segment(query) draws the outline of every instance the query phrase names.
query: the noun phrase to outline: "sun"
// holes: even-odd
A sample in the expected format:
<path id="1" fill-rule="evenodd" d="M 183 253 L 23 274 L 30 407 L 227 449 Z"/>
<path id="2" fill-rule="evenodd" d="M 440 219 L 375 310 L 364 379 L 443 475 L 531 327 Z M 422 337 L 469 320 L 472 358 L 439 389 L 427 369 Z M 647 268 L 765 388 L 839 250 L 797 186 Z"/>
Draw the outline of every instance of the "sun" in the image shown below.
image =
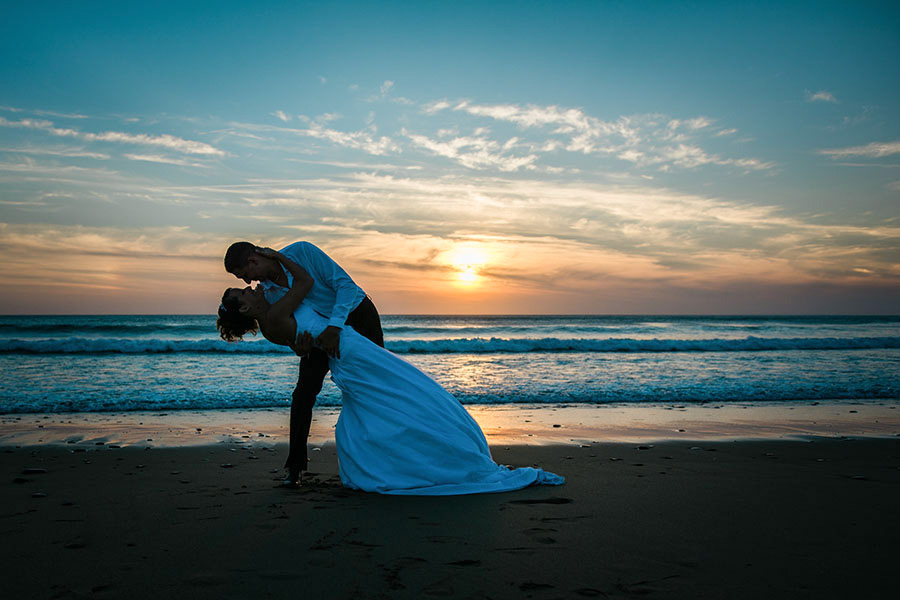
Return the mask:
<path id="1" fill-rule="evenodd" d="M 450 262 L 452 266 L 456 271 L 456 278 L 458 283 L 465 285 L 471 285 L 477 283 L 482 277 L 480 273 L 488 259 L 483 250 L 477 247 L 465 245 L 455 248 L 450 255 Z"/>
<path id="2" fill-rule="evenodd" d="M 478 280 L 479 277 L 474 267 L 470 265 L 466 265 L 462 271 L 457 272 L 457 277 L 460 282 L 467 283 L 472 283 Z"/>

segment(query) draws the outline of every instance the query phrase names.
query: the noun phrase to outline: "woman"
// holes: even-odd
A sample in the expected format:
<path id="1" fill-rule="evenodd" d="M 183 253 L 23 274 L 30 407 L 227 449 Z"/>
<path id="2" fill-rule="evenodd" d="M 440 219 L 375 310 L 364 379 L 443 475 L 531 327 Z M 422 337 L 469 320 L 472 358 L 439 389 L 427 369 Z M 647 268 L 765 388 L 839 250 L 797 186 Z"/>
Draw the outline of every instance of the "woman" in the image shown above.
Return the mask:
<path id="1" fill-rule="evenodd" d="M 340 336 L 339 358 L 330 358 L 331 378 L 342 392 L 342 411 L 336 427 L 335 434 L 342 483 L 349 488 L 386 494 L 424 495 L 445 495 L 508 491 L 536 484 L 560 485 L 565 481 L 562 477 L 536 468 L 509 469 L 494 462 L 481 429 L 458 401 L 432 379 L 412 365 L 346 327 Z M 260 288 L 228 289 L 223 296 L 217 326 L 224 340 L 236 341 L 249 331 L 260 330 L 271 342 L 294 347 L 307 345 L 327 326 L 327 320 L 300 302 L 310 286 L 301 267 L 274 250 L 263 249 L 264 255 L 278 259 L 293 276 L 293 285 L 283 298 L 272 305 L 266 300 Z"/>

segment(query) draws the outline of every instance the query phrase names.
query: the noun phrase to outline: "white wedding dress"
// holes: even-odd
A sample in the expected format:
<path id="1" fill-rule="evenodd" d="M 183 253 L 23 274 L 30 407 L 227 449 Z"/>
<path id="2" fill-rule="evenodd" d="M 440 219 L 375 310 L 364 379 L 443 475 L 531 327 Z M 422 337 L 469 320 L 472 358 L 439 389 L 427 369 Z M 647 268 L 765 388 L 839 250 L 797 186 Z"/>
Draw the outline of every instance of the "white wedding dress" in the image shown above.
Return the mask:
<path id="1" fill-rule="evenodd" d="M 404 495 L 451 495 L 508 491 L 538 484 L 557 485 L 564 483 L 564 477 L 539 469 L 527 467 L 512 469 L 497 464 L 492 460 L 487 442 L 479 426 L 459 402 L 430 377 L 406 361 L 373 343 L 348 326 L 342 329 L 340 340 L 340 359 L 330 359 L 331 378 L 342 392 L 342 407 L 335 434 L 341 481 L 344 486 L 369 492 Z M 316 338 L 328 322 L 304 303 L 294 313 L 298 332 L 308 331 Z"/>

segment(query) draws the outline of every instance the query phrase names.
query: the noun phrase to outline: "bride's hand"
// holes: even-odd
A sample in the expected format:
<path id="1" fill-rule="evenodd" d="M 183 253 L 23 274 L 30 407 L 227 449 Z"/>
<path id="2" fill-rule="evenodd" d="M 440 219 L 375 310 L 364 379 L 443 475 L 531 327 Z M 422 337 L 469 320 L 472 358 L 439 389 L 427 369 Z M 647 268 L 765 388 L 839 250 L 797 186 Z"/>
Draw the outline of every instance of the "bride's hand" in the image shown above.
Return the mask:
<path id="1" fill-rule="evenodd" d="M 290 346 L 297 356 L 307 356 L 313 347 L 314 341 L 312 335 L 307 331 L 303 331 L 298 334 L 293 345 Z"/>

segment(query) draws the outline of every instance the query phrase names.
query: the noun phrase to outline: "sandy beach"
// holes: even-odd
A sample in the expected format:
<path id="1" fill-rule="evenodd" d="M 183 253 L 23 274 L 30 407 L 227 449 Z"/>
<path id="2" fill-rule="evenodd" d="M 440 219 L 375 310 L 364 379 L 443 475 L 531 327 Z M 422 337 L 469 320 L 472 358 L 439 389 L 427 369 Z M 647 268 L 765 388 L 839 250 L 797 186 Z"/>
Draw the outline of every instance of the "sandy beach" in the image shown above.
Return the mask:
<path id="1" fill-rule="evenodd" d="M 507 430 L 527 415 L 544 436 L 503 435 L 482 417 L 497 462 L 513 465 L 538 465 L 568 477 L 563 487 L 537 487 L 504 494 L 435 498 L 395 497 L 359 493 L 340 487 L 334 446 L 326 440 L 311 453 L 310 474 L 299 491 L 277 487 L 285 448 L 263 431 L 197 444 L 108 443 L 99 441 L 6 444 L 0 454 L 5 598 L 214 598 L 307 596 L 329 598 L 791 598 L 884 597 L 892 591 L 893 551 L 900 529 L 895 514 L 900 494 L 900 441 L 897 420 L 881 421 L 879 437 L 759 437 L 728 440 L 715 436 L 636 442 L 579 440 L 563 431 L 585 417 L 574 409 L 504 411 Z M 891 404 L 858 405 L 852 417 L 868 410 L 895 411 Z M 3 435 L 15 433 L 15 417 L 5 416 Z M 234 432 L 245 422 L 231 414 Z M 22 429 L 34 416 L 30 415 L 18 417 Z M 319 414 L 320 433 L 330 421 Z M 110 416 L 86 415 L 99 423 Z"/>

